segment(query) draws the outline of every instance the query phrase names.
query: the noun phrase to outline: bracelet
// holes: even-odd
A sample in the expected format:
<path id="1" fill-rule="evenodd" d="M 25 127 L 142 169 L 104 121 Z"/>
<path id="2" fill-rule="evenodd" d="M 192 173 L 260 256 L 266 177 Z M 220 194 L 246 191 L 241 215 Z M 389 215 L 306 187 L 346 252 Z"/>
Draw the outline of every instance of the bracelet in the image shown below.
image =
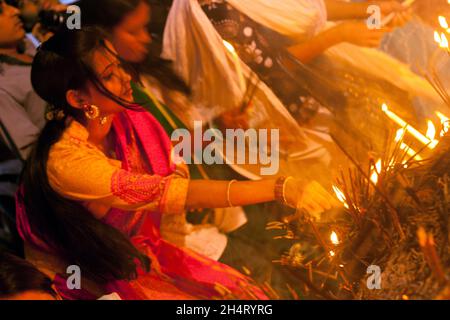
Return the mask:
<path id="1" fill-rule="evenodd" d="M 228 183 L 227 192 L 227 203 L 229 208 L 230 206 L 230 208 L 234 207 L 234 206 L 231 201 L 230 198 L 231 187 L 233 184 L 234 183 L 238 181 L 236 180 L 232 180 Z"/>
<path id="2" fill-rule="evenodd" d="M 287 177 L 281 177 L 277 179 L 275 185 L 274 189 L 275 199 L 277 201 L 283 205 L 288 205 L 286 198 L 286 186 L 288 181 L 292 179 L 295 179 L 291 176 Z"/>

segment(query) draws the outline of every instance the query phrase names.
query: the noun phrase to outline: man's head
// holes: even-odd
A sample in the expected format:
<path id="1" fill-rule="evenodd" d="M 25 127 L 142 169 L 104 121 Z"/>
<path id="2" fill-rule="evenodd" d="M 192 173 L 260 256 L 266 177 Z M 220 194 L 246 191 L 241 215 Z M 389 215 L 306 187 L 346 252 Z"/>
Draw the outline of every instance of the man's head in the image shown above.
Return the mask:
<path id="1" fill-rule="evenodd" d="M 0 252 L 0 300 L 53 300 L 58 299 L 58 295 L 53 289 L 51 280 L 28 262 L 5 252 Z"/>
<path id="2" fill-rule="evenodd" d="M 22 23 L 19 17 L 20 13 L 19 9 L 9 5 L 4 1 L 0 0 L 0 31 L 1 29 L 0 38 L 0 48 L 5 48 L 14 47 L 18 45 L 22 41 L 25 36 L 25 31 Z"/>

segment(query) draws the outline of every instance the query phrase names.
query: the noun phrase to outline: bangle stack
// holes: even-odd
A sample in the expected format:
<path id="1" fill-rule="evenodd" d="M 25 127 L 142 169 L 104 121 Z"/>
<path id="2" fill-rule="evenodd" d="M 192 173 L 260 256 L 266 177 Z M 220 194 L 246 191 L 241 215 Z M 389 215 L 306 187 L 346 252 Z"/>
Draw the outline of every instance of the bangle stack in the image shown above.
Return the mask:
<path id="1" fill-rule="evenodd" d="M 287 206 L 288 204 L 286 197 L 286 186 L 288 181 L 292 179 L 295 179 L 291 176 L 287 177 L 281 177 L 277 179 L 275 185 L 274 190 L 275 200 L 277 201 L 283 205 Z"/>

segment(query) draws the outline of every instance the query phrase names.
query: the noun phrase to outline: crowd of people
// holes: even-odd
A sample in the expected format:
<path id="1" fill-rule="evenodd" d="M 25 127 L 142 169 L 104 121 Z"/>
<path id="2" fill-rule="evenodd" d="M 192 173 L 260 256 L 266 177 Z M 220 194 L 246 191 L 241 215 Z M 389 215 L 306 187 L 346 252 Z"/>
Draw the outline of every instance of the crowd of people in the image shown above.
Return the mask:
<path id="1" fill-rule="evenodd" d="M 55 27 L 44 20 L 42 11 L 65 18 L 66 6 L 56 1 L 0 1 L 0 299 L 101 299 L 112 295 L 116 299 L 270 299 L 262 284 L 268 284 L 277 290 L 280 298 L 289 298 L 288 288 L 295 287 L 296 279 L 272 262 L 292 244 L 288 241 L 273 242 L 271 233 L 265 230 L 266 223 L 300 209 L 315 219 L 340 204 L 331 193 L 331 174 L 336 166 L 336 149 L 330 137 L 330 126 L 351 133 L 355 140 L 363 140 L 380 152 L 376 133 L 385 130 L 385 122 L 373 112 L 384 101 L 411 123 L 418 123 L 437 109 L 443 110 L 443 102 L 427 81 L 403 62 L 378 49 L 386 35 L 411 22 L 414 11 L 397 1 L 346 2 L 335 0 L 81 0 L 75 3 L 81 11 L 81 28 L 68 28 L 63 20 Z M 258 176 L 252 166 L 219 164 L 208 165 L 174 159 L 172 136 L 178 130 L 193 132 L 198 121 L 205 127 L 220 130 L 279 129 L 280 172 L 272 176 Z M 366 23 L 368 5 L 378 5 L 383 16 L 394 15 L 393 21 L 379 29 L 369 29 Z M 67 284 L 69 266 L 79 267 L 82 287 L 74 289 Z M 414 18 L 413 22 L 426 25 L 427 21 Z"/>

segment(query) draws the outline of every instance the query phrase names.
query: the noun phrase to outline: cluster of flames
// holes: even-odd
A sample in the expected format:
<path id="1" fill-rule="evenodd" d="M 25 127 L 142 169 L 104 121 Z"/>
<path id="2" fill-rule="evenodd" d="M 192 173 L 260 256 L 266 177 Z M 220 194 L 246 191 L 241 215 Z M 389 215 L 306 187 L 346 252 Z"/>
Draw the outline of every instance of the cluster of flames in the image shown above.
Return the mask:
<path id="1" fill-rule="evenodd" d="M 397 114 L 390 110 L 386 104 L 382 104 L 382 110 L 386 115 L 389 118 L 398 125 L 401 127 L 396 132 L 395 142 L 400 144 L 400 149 L 406 152 L 409 156 L 413 157 L 417 161 L 423 161 L 422 157 L 417 152 L 404 142 L 402 141 L 406 133 L 410 134 L 413 137 L 430 149 L 435 149 L 439 142 L 437 138 L 437 131 L 433 121 L 429 120 L 427 122 L 428 127 L 426 134 L 423 134 L 397 115 Z M 450 118 L 439 112 L 436 112 L 436 116 L 440 119 L 442 130 L 438 136 L 442 137 L 450 130 Z M 379 177 L 382 171 L 382 159 L 379 159 L 373 167 L 370 177 L 371 183 L 378 184 Z M 350 209 L 344 194 L 337 186 L 333 186 L 333 190 L 335 193 L 338 200 L 343 204 L 346 209 Z"/>
<path id="2" fill-rule="evenodd" d="M 450 131 L 450 118 L 440 112 L 436 112 L 436 115 L 440 121 L 442 129 L 438 136 L 434 122 L 427 119 L 427 131 L 425 135 L 409 124 L 395 113 L 388 108 L 387 104 L 383 104 L 381 108 L 384 114 L 400 127 L 397 131 L 395 139 L 395 143 L 400 143 L 400 149 L 406 152 L 409 156 L 414 158 L 417 161 L 423 161 L 422 157 L 413 149 L 403 141 L 403 139 L 407 133 L 431 150 L 436 148 L 439 143 L 439 138 L 436 136 L 442 137 L 448 132 Z M 450 27 L 445 17 L 439 16 L 438 20 L 440 25 L 443 30 L 441 32 L 437 31 L 434 32 L 434 37 L 439 46 L 450 53 L 449 44 L 446 33 L 450 35 Z M 379 159 L 373 167 L 370 177 L 371 182 L 378 185 L 379 177 L 382 171 L 382 159 Z M 346 209 L 350 209 L 343 191 L 336 186 L 333 186 L 333 190 L 337 198 L 343 205 Z M 330 238 L 331 243 L 335 246 L 339 245 L 340 241 L 336 232 L 332 231 Z M 333 258 L 335 255 L 335 251 L 331 250 L 330 249 L 329 254 Z"/>
<path id="3" fill-rule="evenodd" d="M 447 39 L 446 33 L 450 35 L 450 28 L 448 23 L 445 17 L 441 16 L 438 17 L 438 18 L 442 31 L 435 31 L 434 34 L 434 38 L 438 45 L 445 50 L 450 53 L 448 37 Z"/>

